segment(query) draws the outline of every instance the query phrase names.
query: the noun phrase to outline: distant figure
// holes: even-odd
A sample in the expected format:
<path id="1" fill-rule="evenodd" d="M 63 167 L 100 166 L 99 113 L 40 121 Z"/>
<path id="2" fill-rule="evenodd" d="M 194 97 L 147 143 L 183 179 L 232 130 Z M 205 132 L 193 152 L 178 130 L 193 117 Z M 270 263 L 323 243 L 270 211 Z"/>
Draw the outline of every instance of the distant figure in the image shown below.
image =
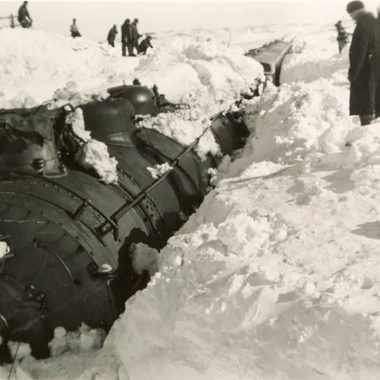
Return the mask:
<path id="1" fill-rule="evenodd" d="M 72 23 L 70 27 L 70 31 L 71 35 L 73 38 L 80 37 L 81 37 L 81 35 L 79 31 L 78 27 L 76 23 L 76 19 L 74 18 Z"/>
<path id="2" fill-rule="evenodd" d="M 138 51 L 138 40 L 141 36 L 138 31 L 137 26 L 137 25 L 139 21 L 137 18 L 132 22 L 131 27 L 131 35 L 132 49 L 133 57 L 135 54 L 133 53 L 133 49 L 136 48 L 137 53 Z"/>
<path id="3" fill-rule="evenodd" d="M 122 25 L 121 28 L 121 33 L 122 51 L 122 55 L 126 57 L 126 47 L 128 50 L 128 55 L 130 56 L 135 54 L 133 54 L 132 33 L 132 27 L 129 19 L 126 19 Z"/>
<path id="4" fill-rule="evenodd" d="M 349 40 L 349 36 L 344 27 L 341 20 L 339 20 L 335 25 L 336 29 L 338 34 L 337 37 L 339 51 L 340 55 L 343 49 L 347 44 Z"/>
<path id="5" fill-rule="evenodd" d="M 148 48 L 153 48 L 151 41 L 152 37 L 151 36 L 147 36 L 146 38 L 142 40 L 138 46 L 137 50 L 138 54 L 140 54 L 145 55 Z"/>
<path id="6" fill-rule="evenodd" d="M 24 1 L 22 5 L 20 7 L 18 11 L 18 21 L 23 28 L 30 28 L 32 25 L 32 21 L 33 21 L 30 16 L 27 7 L 28 1 Z"/>
<path id="7" fill-rule="evenodd" d="M 117 30 L 117 26 L 116 25 L 112 25 L 114 26 L 109 30 L 107 37 L 108 44 L 113 47 L 115 47 L 115 39 L 118 32 Z"/>
<path id="8" fill-rule="evenodd" d="M 359 115 L 360 119 L 361 125 L 369 125 L 374 118 L 374 113 L 380 117 L 380 24 L 373 14 L 366 11 L 362 1 L 352 1 L 347 4 L 347 11 L 356 24 L 352 37 L 349 55 L 349 65 L 348 77 L 350 84 L 350 115 Z"/>

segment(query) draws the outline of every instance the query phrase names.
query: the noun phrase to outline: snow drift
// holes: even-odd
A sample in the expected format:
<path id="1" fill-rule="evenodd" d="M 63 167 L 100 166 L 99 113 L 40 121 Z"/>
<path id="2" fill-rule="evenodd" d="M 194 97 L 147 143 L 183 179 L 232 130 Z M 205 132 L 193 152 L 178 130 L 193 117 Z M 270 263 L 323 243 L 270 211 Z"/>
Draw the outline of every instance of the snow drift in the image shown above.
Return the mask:
<path id="1" fill-rule="evenodd" d="M 347 115 L 348 93 L 345 73 L 348 64 L 345 56 L 337 57 L 335 41 L 317 59 L 314 48 L 333 41 L 331 32 L 310 40 L 302 54 L 288 56 L 282 73 L 287 83 L 279 88 L 269 88 L 261 99 L 249 106 L 246 118 L 254 134 L 240 158 L 231 163 L 227 162 L 218 172 L 219 182 L 214 192 L 209 195 L 199 210 L 160 254 L 159 269 L 148 287 L 127 303 L 125 315 L 114 325 L 116 350 L 130 379 L 176 379 L 180 373 L 182 379 L 374 379 L 379 376 L 380 364 L 378 360 L 380 303 L 378 298 L 380 265 L 377 252 L 379 248 L 379 202 L 377 173 L 379 141 L 377 123 L 365 129 L 356 126 Z M 315 78 L 315 67 L 320 67 Z"/>
<path id="2" fill-rule="evenodd" d="M 225 159 L 214 178 L 216 186 L 198 211 L 158 255 L 146 249 L 146 259 L 138 261 L 138 268 L 158 268 L 148 287 L 127 302 L 125 312 L 116 323 L 105 343 L 104 348 L 95 355 L 76 351 L 39 363 L 27 356 L 16 368 L 19 378 L 50 378 L 58 372 L 75 379 L 129 379 L 240 380 L 263 379 L 377 379 L 380 373 L 379 350 L 380 318 L 380 261 L 378 253 L 380 246 L 379 143 L 379 122 L 362 129 L 348 115 L 347 54 L 338 57 L 334 26 L 323 33 L 315 28 L 304 26 L 297 30 L 305 36 L 305 50 L 287 57 L 282 75 L 283 85 L 279 88 L 269 87 L 261 99 L 247 102 L 246 120 L 252 131 L 252 137 L 238 159 Z M 58 64 L 60 86 L 75 76 L 79 90 L 127 75 L 131 78 L 139 73 L 142 80 L 155 81 L 176 101 L 191 101 L 195 114 L 190 111 L 187 125 L 180 123 L 178 133 L 173 122 L 168 134 L 186 135 L 191 127 L 202 122 L 202 117 L 210 115 L 252 81 L 252 76 L 261 75 L 258 65 L 239 54 L 240 47 L 213 49 L 216 40 L 210 40 L 208 31 L 200 41 L 186 34 L 162 39 L 162 46 L 147 56 L 126 61 L 88 41 L 77 42 L 89 46 L 86 54 L 68 41 L 61 42 L 66 52 L 82 59 L 96 51 L 93 62 L 112 63 L 112 68 L 103 67 L 105 75 L 93 79 L 92 74 L 102 72 L 97 65 L 89 70 L 80 64 L 81 76 Z M 22 89 L 31 99 L 42 99 L 26 82 Z M 23 99 L 7 96 L 0 97 L 3 105 Z M 241 40 L 247 43 L 247 35 L 255 36 L 251 29 L 243 31 Z M 46 99 L 55 90 L 52 85 L 43 93 Z M 36 59 L 30 50 L 19 55 Z M 17 79 L 9 74 L 8 86 Z M 133 69 L 120 67 L 133 64 Z M 267 35 L 274 35 L 271 26 Z M 260 27 L 260 37 L 266 33 Z"/>

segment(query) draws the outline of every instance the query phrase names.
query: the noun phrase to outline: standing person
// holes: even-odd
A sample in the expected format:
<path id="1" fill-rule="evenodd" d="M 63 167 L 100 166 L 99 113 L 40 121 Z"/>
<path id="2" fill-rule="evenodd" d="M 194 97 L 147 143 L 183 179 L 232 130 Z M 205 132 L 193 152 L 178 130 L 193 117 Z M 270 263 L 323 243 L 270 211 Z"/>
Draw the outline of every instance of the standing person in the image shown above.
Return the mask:
<path id="1" fill-rule="evenodd" d="M 133 55 L 132 37 L 131 39 L 132 34 L 130 20 L 126 19 L 122 25 L 121 28 L 121 34 L 122 52 L 122 56 L 126 56 L 126 47 L 128 50 L 128 55 Z"/>
<path id="2" fill-rule="evenodd" d="M 76 23 L 76 19 L 74 18 L 72 23 L 70 27 L 70 31 L 71 35 L 73 38 L 80 37 L 81 37 L 81 35 L 79 31 L 78 27 Z"/>
<path id="3" fill-rule="evenodd" d="M 147 36 L 146 38 L 142 40 L 138 46 L 137 50 L 138 54 L 140 54 L 145 55 L 148 48 L 153 48 L 153 47 L 150 41 L 151 41 L 152 37 L 151 36 Z"/>
<path id="4" fill-rule="evenodd" d="M 118 32 L 117 30 L 117 26 L 116 25 L 112 25 L 114 26 L 109 30 L 107 37 L 108 44 L 113 47 L 115 47 L 115 39 Z"/>
<path id="5" fill-rule="evenodd" d="M 356 24 L 353 34 L 349 54 L 349 65 L 348 77 L 350 84 L 350 103 L 349 107 L 350 115 L 359 115 L 360 119 L 361 125 L 369 125 L 374 118 L 374 112 L 380 115 L 380 109 L 376 103 L 380 103 L 380 99 L 376 99 L 376 94 L 380 88 L 380 23 L 375 19 L 374 15 L 366 11 L 362 1 L 352 1 L 347 4 L 347 11 Z"/>
<path id="6" fill-rule="evenodd" d="M 136 17 L 132 23 L 131 26 L 131 30 L 132 48 L 132 52 L 135 47 L 137 52 L 138 52 L 138 40 L 141 36 L 138 31 L 137 26 L 137 25 L 139 21 Z M 135 54 L 133 53 L 132 55 L 134 56 Z"/>
<path id="7" fill-rule="evenodd" d="M 343 49 L 347 44 L 349 39 L 348 36 L 348 34 L 345 29 L 343 25 L 341 20 L 339 20 L 335 25 L 336 29 L 338 34 L 337 37 L 339 51 L 340 55 Z"/>
<path id="8" fill-rule="evenodd" d="M 32 21 L 33 21 L 30 16 L 27 8 L 28 2 L 29 1 L 24 1 L 22 5 L 20 7 L 18 11 L 18 21 L 23 28 L 30 28 L 32 25 Z"/>

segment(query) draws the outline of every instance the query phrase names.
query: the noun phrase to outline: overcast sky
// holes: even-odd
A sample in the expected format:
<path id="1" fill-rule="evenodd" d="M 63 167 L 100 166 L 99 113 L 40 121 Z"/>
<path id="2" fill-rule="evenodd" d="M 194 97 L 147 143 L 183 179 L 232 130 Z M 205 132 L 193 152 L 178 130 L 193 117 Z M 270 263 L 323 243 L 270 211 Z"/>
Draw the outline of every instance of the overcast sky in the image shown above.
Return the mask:
<path id="1" fill-rule="evenodd" d="M 115 22 L 118 26 L 127 18 L 139 18 L 140 22 L 139 27 L 140 33 L 169 30 L 197 28 L 210 28 L 248 26 L 271 24 L 278 24 L 324 22 L 333 22 L 346 17 L 345 8 L 347 1 L 341 0 L 245 0 L 226 1 L 216 0 L 207 1 L 197 0 L 187 1 L 183 0 L 161 1 L 144 0 L 104 1 L 79 1 L 31 0 L 28 7 L 36 29 L 50 30 L 68 35 L 70 22 L 75 17 L 82 35 L 98 40 L 104 40 L 109 29 Z M 22 1 L 0 1 L 0 17 L 16 12 Z M 371 11 L 380 0 L 377 3 L 363 1 Z"/>

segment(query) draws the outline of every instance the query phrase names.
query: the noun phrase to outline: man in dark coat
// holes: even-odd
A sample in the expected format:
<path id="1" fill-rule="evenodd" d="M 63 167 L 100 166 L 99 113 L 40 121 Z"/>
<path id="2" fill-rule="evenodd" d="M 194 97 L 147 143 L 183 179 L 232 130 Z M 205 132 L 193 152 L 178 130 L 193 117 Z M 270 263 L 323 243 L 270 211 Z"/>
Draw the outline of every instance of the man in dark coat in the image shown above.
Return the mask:
<path id="1" fill-rule="evenodd" d="M 150 41 L 151 41 L 152 37 L 151 36 L 147 36 L 146 38 L 142 40 L 138 46 L 137 50 L 138 54 L 140 54 L 145 55 L 148 48 L 153 48 L 153 47 Z"/>
<path id="2" fill-rule="evenodd" d="M 29 14 L 27 7 L 28 1 L 24 1 L 22 5 L 20 7 L 18 11 L 18 21 L 23 28 L 27 28 L 31 27 L 32 23 L 32 20 Z"/>
<path id="3" fill-rule="evenodd" d="M 126 19 L 121 28 L 121 33 L 122 51 L 122 55 L 126 57 L 126 47 L 128 50 L 128 54 L 129 56 L 134 55 L 133 53 L 132 32 L 131 24 L 129 19 Z"/>
<path id="4" fill-rule="evenodd" d="M 118 32 L 117 30 L 117 26 L 116 25 L 112 25 L 114 26 L 109 30 L 107 37 L 108 44 L 113 47 L 115 47 L 115 42 L 116 36 Z"/>
<path id="5" fill-rule="evenodd" d="M 132 45 L 132 49 L 136 48 L 137 53 L 138 51 L 138 40 L 141 36 L 138 31 L 137 26 L 139 20 L 135 18 L 131 25 L 131 33 Z M 135 55 L 134 53 L 133 55 Z"/>
<path id="6" fill-rule="evenodd" d="M 75 38 L 77 37 L 81 37 L 81 35 L 79 31 L 79 29 L 76 23 L 76 19 L 74 17 L 72 24 L 70 25 L 70 29 L 71 37 Z"/>
<path id="7" fill-rule="evenodd" d="M 365 10 L 364 5 L 361 1 L 352 1 L 347 4 L 347 11 L 356 22 L 356 26 L 352 36 L 352 38 L 349 55 L 350 65 L 348 74 L 348 78 L 350 82 L 350 115 L 359 115 L 360 119 L 362 125 L 370 124 L 374 117 L 374 113 L 380 114 L 380 109 L 377 105 L 378 102 L 380 106 L 380 99 L 376 99 L 376 93 L 380 93 L 380 25 L 373 15 Z"/>

